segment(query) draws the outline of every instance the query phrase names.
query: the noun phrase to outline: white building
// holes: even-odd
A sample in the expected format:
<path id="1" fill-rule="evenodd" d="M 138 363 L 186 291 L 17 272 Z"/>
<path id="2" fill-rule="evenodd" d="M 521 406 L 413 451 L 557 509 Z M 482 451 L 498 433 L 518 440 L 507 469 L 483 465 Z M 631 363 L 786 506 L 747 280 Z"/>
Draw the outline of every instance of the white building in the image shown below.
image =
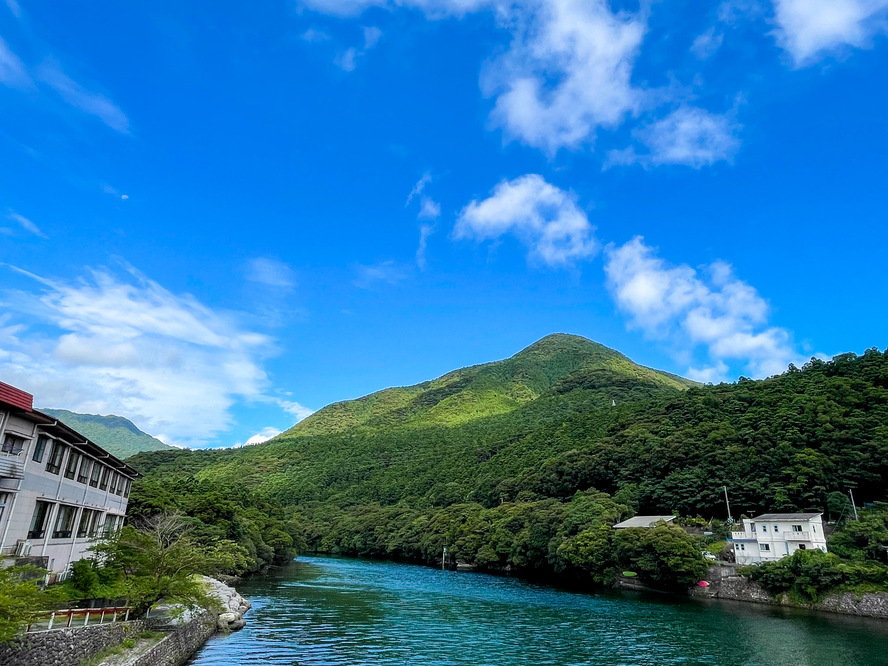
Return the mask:
<path id="1" fill-rule="evenodd" d="M 31 394 L 0 382 L 0 557 L 3 565 L 8 566 L 25 558 L 49 570 L 55 578 L 66 573 L 70 563 L 83 558 L 92 538 L 118 530 L 123 522 L 132 481 L 139 476 L 134 469 L 64 424 L 49 416 L 33 410 Z"/>
<path id="2" fill-rule="evenodd" d="M 744 519 L 742 525 L 744 531 L 733 531 L 732 536 L 736 564 L 744 565 L 778 560 L 799 550 L 817 549 L 826 552 L 827 546 L 820 513 L 773 513 L 760 515 L 750 519 Z"/>

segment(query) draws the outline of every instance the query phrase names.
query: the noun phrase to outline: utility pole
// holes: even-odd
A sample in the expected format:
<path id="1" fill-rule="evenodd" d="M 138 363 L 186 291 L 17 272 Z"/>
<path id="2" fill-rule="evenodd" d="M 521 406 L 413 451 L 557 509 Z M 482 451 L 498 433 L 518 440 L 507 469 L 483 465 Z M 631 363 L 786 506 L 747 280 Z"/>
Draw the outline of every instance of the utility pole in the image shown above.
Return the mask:
<path id="1" fill-rule="evenodd" d="M 859 518 L 854 499 L 852 490 L 850 488 L 849 491 L 849 495 L 851 500 L 853 511 L 855 518 L 855 520 L 859 520 Z"/>
<path id="2" fill-rule="evenodd" d="M 727 506 L 728 520 L 729 524 L 733 524 L 733 519 L 731 513 L 728 495 L 727 489 L 726 485 L 723 487 L 725 496 L 726 506 Z"/>

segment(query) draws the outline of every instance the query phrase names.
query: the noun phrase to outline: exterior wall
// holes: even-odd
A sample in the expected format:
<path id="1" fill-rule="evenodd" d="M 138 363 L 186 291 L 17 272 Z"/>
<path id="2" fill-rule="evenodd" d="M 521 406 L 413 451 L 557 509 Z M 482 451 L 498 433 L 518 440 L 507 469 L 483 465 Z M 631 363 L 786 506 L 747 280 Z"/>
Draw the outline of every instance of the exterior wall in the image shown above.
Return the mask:
<path id="1" fill-rule="evenodd" d="M 216 632 L 216 613 L 207 612 L 178 627 L 145 653 L 127 662 L 127 666 L 179 666 L 186 663 L 193 654 L 204 645 L 209 638 Z"/>
<path id="2" fill-rule="evenodd" d="M 17 541 L 30 542 L 30 555 L 47 557 L 49 570 L 55 574 L 65 574 L 70 563 L 82 558 L 90 544 L 90 537 L 99 536 L 107 526 L 121 527 L 128 500 L 126 493 L 129 477 L 120 474 L 119 470 L 104 463 L 100 456 L 72 446 L 55 432 L 51 426 L 38 425 L 28 418 L 28 413 L 7 412 L 0 428 L 0 443 L 9 433 L 26 439 L 23 449 L 18 454 L 0 453 L 0 461 L 17 465 L 23 478 L 14 478 L 0 466 L 0 493 L 5 494 L 6 501 L 0 516 L 0 555 L 10 555 L 15 553 Z M 84 460 L 108 470 L 108 485 L 104 490 L 90 485 L 92 468 L 84 483 L 78 480 Z M 54 535 L 61 506 L 74 507 L 73 522 L 70 535 Z M 38 500 L 50 503 L 42 535 L 29 534 Z M 77 536 L 84 510 L 98 511 L 93 534 Z M 51 472 L 48 468 L 53 442 L 63 444 L 64 452 L 58 473 Z M 66 469 L 71 455 L 81 455 L 73 479 L 66 478 Z M 113 474 L 119 474 L 125 483 L 118 495 L 111 491 Z M 41 437 L 48 437 L 39 460 L 33 459 Z"/>
<path id="3" fill-rule="evenodd" d="M 778 560 L 801 549 L 828 551 L 821 516 L 804 520 L 776 520 L 767 522 L 744 519 L 742 532 L 733 532 L 732 537 L 734 544 L 735 561 L 739 564 L 752 564 Z M 794 531 L 792 526 L 801 526 L 801 531 Z M 763 544 L 767 546 L 767 550 L 762 549 Z"/>

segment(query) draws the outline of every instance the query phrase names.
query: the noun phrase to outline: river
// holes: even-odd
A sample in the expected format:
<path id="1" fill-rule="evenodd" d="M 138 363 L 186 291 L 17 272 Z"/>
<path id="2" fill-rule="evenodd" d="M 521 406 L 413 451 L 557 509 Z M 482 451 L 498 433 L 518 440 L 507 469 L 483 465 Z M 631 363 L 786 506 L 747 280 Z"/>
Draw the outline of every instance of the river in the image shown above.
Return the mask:
<path id="1" fill-rule="evenodd" d="M 576 593 L 507 577 L 444 571 L 414 565 L 340 558 L 302 557 L 287 569 L 239 583 L 238 590 L 253 603 L 244 631 L 211 639 L 189 664 L 193 666 L 277 665 L 330 666 L 342 664 L 471 666 L 523 664 L 571 665 L 594 664 L 857 665 L 888 664 L 888 622 L 731 602 L 677 601 L 631 593 L 596 594 Z"/>

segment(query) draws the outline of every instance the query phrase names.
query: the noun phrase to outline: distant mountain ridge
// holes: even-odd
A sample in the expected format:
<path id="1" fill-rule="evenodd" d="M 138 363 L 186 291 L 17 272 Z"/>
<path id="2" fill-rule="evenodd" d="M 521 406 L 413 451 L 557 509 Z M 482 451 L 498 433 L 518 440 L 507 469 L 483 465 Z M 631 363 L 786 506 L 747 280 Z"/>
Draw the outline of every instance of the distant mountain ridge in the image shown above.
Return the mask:
<path id="1" fill-rule="evenodd" d="M 81 414 L 62 409 L 41 408 L 40 411 L 60 420 L 100 446 L 113 455 L 123 459 L 141 452 L 174 449 L 161 441 L 142 431 L 129 420 L 123 417 L 114 415 L 104 415 Z"/>
<path id="2" fill-rule="evenodd" d="M 683 390 L 698 384 L 681 377 L 635 364 L 621 353 L 580 336 L 559 333 L 547 336 L 507 359 L 458 369 L 433 380 L 410 386 L 385 389 L 358 399 L 334 403 L 318 411 L 283 434 L 287 437 L 331 434 L 358 429 L 460 425 L 477 419 L 509 413 L 547 393 L 563 394 L 578 388 L 604 390 L 614 400 L 626 399 L 626 388 L 644 386 L 654 389 Z"/>

